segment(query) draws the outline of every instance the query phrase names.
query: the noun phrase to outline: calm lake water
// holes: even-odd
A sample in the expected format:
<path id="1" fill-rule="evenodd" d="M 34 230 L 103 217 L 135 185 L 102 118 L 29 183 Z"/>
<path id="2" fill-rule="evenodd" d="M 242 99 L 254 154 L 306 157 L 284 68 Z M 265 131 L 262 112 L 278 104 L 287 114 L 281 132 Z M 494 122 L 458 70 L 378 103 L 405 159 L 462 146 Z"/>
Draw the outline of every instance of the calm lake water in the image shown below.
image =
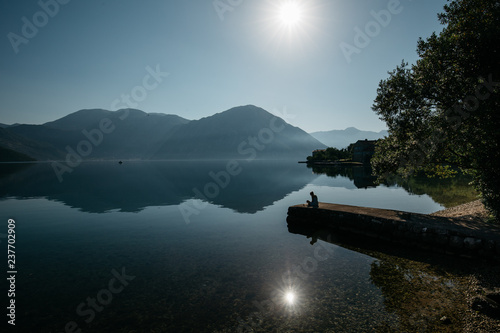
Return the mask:
<path id="1" fill-rule="evenodd" d="M 121 165 L 115 162 L 85 163 L 63 176 L 63 181 L 59 182 L 50 164 L 20 165 L 0 165 L 0 211 L 4 225 L 0 240 L 6 248 L 7 219 L 14 219 L 16 224 L 16 327 L 19 332 L 133 332 L 351 332 L 429 331 L 445 315 L 459 325 L 461 308 L 454 303 L 463 293 L 460 276 L 434 262 L 436 257 L 428 255 L 424 261 L 376 250 L 365 250 L 333 241 L 331 235 L 324 232 L 313 238 L 306 232 L 288 229 L 286 221 L 287 207 L 307 201 L 311 190 L 317 194 L 320 201 L 428 213 L 444 208 L 445 202 L 436 202 L 436 194 L 452 190 L 450 183 L 421 186 L 422 182 L 375 186 L 372 178 L 361 169 L 328 170 L 312 169 L 293 161 L 281 162 L 127 162 Z"/>

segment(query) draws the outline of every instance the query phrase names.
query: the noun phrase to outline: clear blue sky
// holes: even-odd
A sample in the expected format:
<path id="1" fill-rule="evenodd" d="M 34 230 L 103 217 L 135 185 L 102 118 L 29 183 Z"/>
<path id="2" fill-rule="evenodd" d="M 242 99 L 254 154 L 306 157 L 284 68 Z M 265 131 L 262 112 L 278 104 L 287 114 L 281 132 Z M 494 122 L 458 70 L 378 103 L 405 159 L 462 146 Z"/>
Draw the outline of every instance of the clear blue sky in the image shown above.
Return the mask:
<path id="1" fill-rule="evenodd" d="M 371 109 L 379 81 L 403 59 L 412 63 L 417 59 L 416 44 L 419 37 L 427 38 L 433 31 L 441 31 L 443 27 L 437 20 L 437 13 L 442 11 L 445 0 L 400 0 L 399 6 L 396 0 L 298 0 L 300 17 L 293 23 L 284 23 L 279 16 L 280 4 L 291 0 L 218 0 L 218 11 L 211 0 L 88 0 L 58 0 L 44 0 L 49 14 L 34 0 L 0 0 L 0 123 L 24 123 L 39 124 L 56 119 L 83 108 L 126 108 L 121 95 L 134 93 L 129 102 L 144 111 L 176 114 L 189 119 L 197 119 L 241 105 L 254 104 L 272 112 L 285 110 L 294 117 L 285 120 L 309 132 L 344 128 L 352 126 L 365 130 L 383 130 L 385 126 Z M 356 29 L 370 29 L 369 44 L 361 38 L 355 42 Z M 358 51 L 347 56 L 340 45 L 356 47 Z M 390 12 L 390 19 L 383 15 L 379 24 L 371 13 Z M 148 73 L 158 68 L 163 73 L 155 79 Z"/>

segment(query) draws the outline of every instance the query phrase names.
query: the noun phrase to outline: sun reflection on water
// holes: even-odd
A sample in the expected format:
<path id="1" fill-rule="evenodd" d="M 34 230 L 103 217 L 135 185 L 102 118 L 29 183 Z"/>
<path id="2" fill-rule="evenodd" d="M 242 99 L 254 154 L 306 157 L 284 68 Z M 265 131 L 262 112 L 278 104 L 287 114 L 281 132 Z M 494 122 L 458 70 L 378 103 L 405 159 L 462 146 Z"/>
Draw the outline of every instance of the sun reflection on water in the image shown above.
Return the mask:
<path id="1" fill-rule="evenodd" d="M 292 287 L 279 288 L 281 289 L 279 291 L 281 299 L 281 304 L 284 310 L 290 314 L 298 314 L 300 311 L 300 309 L 303 305 L 303 298 L 301 294 L 299 289 L 296 286 Z"/>
<path id="2" fill-rule="evenodd" d="M 290 305 L 294 305 L 296 298 L 295 293 L 293 291 L 289 291 L 285 293 L 285 300 L 286 304 Z"/>

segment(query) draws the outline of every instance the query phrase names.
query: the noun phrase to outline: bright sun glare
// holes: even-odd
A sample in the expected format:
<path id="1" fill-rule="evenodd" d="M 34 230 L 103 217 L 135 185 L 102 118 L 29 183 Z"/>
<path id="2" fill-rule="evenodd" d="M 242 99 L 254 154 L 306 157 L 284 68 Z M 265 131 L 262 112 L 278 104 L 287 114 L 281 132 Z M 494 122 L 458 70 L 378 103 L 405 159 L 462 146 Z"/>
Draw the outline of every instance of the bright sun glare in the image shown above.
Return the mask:
<path id="1" fill-rule="evenodd" d="M 279 8 L 279 18 L 282 23 L 287 26 L 292 27 L 296 25 L 301 21 L 302 17 L 302 11 L 298 3 L 291 1 L 287 1 L 282 4 Z"/>
<path id="2" fill-rule="evenodd" d="M 294 305 L 293 304 L 295 301 L 295 294 L 292 292 L 290 291 L 286 293 L 285 296 L 286 303 L 290 305 Z"/>
<path id="3" fill-rule="evenodd" d="M 317 19 L 316 15 L 317 9 L 312 1 L 302 0 L 267 0 L 262 7 L 263 13 L 267 13 L 263 19 L 262 31 L 274 51 L 275 55 L 276 54 L 288 51 L 291 49 L 284 50 L 283 46 L 293 47 L 295 51 L 306 50 L 307 48 L 305 43 L 309 43 L 312 39 L 312 33 L 315 31 L 314 26 Z M 297 55 L 297 52 L 292 53 Z"/>

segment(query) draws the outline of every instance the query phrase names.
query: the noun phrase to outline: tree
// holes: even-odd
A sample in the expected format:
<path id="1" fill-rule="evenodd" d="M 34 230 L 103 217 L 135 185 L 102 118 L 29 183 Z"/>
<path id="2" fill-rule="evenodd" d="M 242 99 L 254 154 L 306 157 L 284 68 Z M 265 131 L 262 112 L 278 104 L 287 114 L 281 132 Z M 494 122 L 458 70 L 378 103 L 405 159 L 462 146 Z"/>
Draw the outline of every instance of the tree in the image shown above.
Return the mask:
<path id="1" fill-rule="evenodd" d="M 433 33 L 427 40 L 419 39 L 417 46 L 419 60 L 411 66 L 404 62 L 389 74 L 389 78 L 380 82 L 372 109 L 385 121 L 389 129 L 389 136 L 378 144 L 372 162 L 375 173 L 379 176 L 395 173 L 407 176 L 421 170 L 443 176 L 450 175 L 454 166 L 474 176 L 474 184 L 481 194 L 483 201 L 498 221 L 500 212 L 500 114 L 500 0 L 455 0 L 444 6 L 444 13 L 438 14 L 438 18 L 445 27 L 440 34 Z"/>
<path id="2" fill-rule="evenodd" d="M 330 147 L 324 150 L 319 150 L 313 151 L 312 155 L 307 157 L 307 162 L 322 161 L 337 161 L 343 159 L 352 159 L 352 143 L 348 148 L 344 148 L 340 149 L 340 150 L 334 147 Z"/>

